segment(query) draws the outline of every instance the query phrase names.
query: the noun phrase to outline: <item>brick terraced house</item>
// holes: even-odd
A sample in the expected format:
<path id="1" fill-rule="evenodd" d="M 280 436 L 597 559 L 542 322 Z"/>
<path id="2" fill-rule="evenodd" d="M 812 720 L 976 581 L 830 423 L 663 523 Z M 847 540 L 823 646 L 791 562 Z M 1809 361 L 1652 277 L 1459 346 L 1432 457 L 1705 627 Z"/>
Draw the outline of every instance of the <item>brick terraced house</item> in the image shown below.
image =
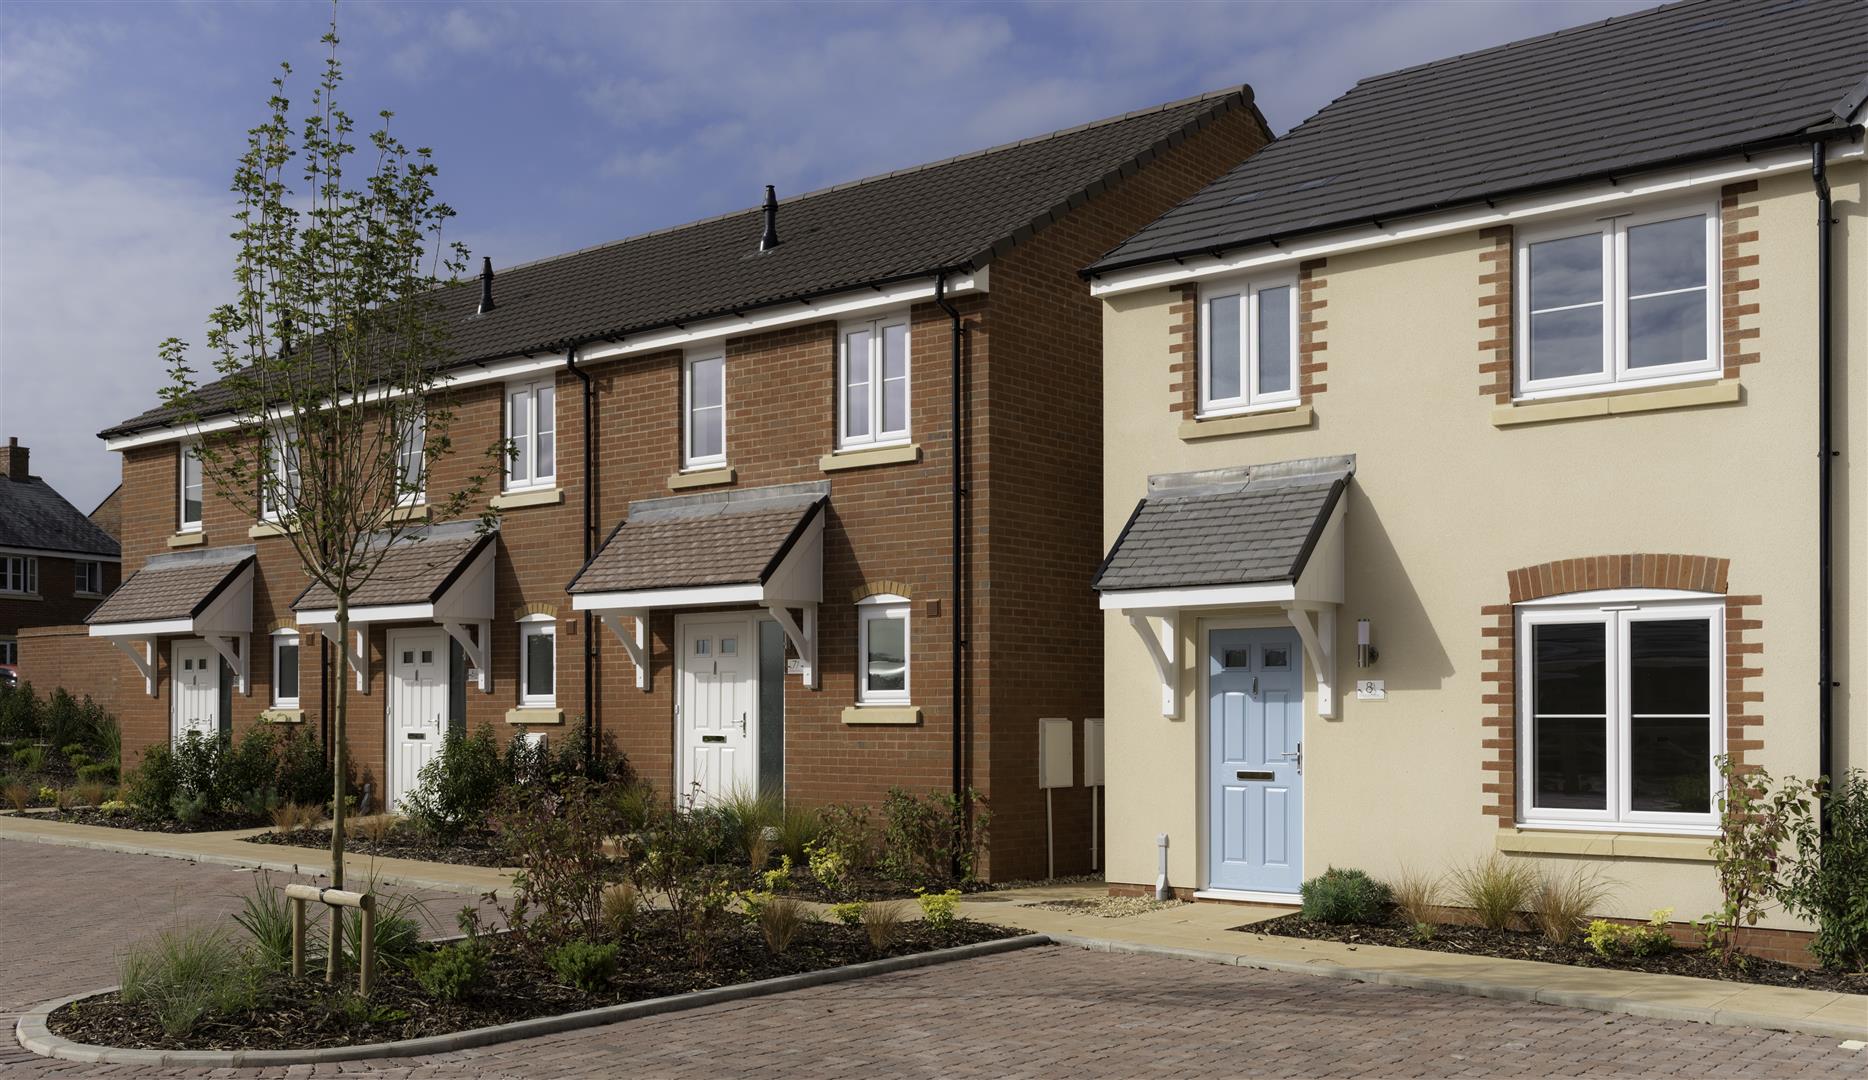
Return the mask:
<path id="1" fill-rule="evenodd" d="M 0 667 L 13 668 L 20 663 L 21 637 L 74 634 L 71 624 L 79 623 L 119 583 L 120 551 L 116 541 L 42 479 L 29 473 L 30 451 L 11 436 L 0 450 Z M 63 671 L 48 671 L 51 680 L 41 682 L 41 691 L 57 686 Z"/>
<path id="2" fill-rule="evenodd" d="M 1719 908 L 1708 838 L 1717 830 L 1718 756 L 1806 778 L 1868 765 L 1868 508 L 1859 464 L 1868 452 L 1868 164 L 1862 130 L 1868 82 L 1868 5 L 1853 2 L 1762 3 L 1695 0 L 1370 78 L 1090 267 L 1103 310 L 1105 610 L 1110 883 L 1118 890 L 1169 889 L 1198 897 L 1294 902 L 1299 882 L 1333 865 L 1437 873 L 1495 851 L 1549 870 L 1593 869 L 1616 884 L 1608 915 L 1642 919 L 1662 907 L 1684 921 Z M 1764 953 L 1798 942 L 1780 911 L 1751 940 Z"/>
<path id="3" fill-rule="evenodd" d="M 122 532 L 130 578 L 89 630 L 123 650 L 125 744 L 129 757 L 188 728 L 240 732 L 261 716 L 324 730 L 332 649 L 350 649 L 359 670 L 349 729 L 362 778 L 395 800 L 452 726 L 561 739 L 586 714 L 661 791 L 771 790 L 805 803 L 878 801 L 888 788 L 981 790 L 992 806 L 990 874 L 1026 876 L 1046 869 L 1046 794 L 1038 786 L 1040 720 L 1074 759 L 1102 705 L 1102 639 L 1090 580 L 1100 555 L 1101 308 L 1077 270 L 1247 157 L 1269 138 L 1248 90 L 1230 90 L 841 186 L 738 212 L 501 271 L 443 294 L 458 361 L 444 378 L 461 458 L 437 461 L 430 490 L 452 490 L 478 449 L 509 437 L 518 449 L 496 496 L 497 533 L 441 522 L 352 608 L 360 633 L 336 643 L 329 597 L 311 591 L 278 527 L 242 516 L 207 489 L 174 413 L 158 408 L 101 433 L 123 459 Z M 1090 867 L 1091 793 L 1080 784 L 1050 793 L 1059 873 Z"/>

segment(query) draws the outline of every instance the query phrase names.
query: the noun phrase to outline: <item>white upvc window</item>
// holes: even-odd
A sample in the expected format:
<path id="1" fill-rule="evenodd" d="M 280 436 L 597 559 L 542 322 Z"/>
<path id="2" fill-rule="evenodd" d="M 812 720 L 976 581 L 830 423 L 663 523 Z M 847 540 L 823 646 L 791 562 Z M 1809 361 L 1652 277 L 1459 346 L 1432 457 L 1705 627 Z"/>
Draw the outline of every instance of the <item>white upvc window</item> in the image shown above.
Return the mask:
<path id="1" fill-rule="evenodd" d="M 1517 241 L 1516 379 L 1519 396 L 1637 383 L 1701 378 L 1722 368 L 1718 298 L 1720 237 L 1717 207 L 1699 203 L 1521 231 Z"/>
<path id="2" fill-rule="evenodd" d="M 179 448 L 179 470 L 178 531 L 187 532 L 200 531 L 202 527 L 203 495 L 203 473 L 197 445 L 192 442 L 182 442 Z"/>
<path id="3" fill-rule="evenodd" d="M 508 462 L 506 473 L 506 489 L 510 491 L 555 486 L 555 386 L 552 376 L 539 379 L 507 384 L 505 417 L 507 438 L 512 442 L 516 454 Z"/>
<path id="4" fill-rule="evenodd" d="M 300 452 L 295 436 L 289 430 L 265 435 L 267 459 L 266 471 L 260 486 L 260 517 L 270 522 L 279 522 L 296 506 L 301 489 Z"/>
<path id="5" fill-rule="evenodd" d="M 293 709 L 300 707 L 301 637 L 295 630 L 279 630 L 271 635 L 273 666 L 272 703 L 274 707 Z"/>
<path id="6" fill-rule="evenodd" d="M 420 505 L 426 500 L 425 481 L 426 460 L 425 452 L 426 418 L 424 408 L 417 408 L 402 418 L 396 443 L 397 453 L 397 502 L 403 505 Z"/>
<path id="7" fill-rule="evenodd" d="M 520 665 L 520 705 L 526 707 L 555 707 L 555 618 L 549 615 L 530 615 L 519 623 Z"/>
<path id="8" fill-rule="evenodd" d="M 1205 416 L 1282 406 L 1299 400 L 1297 281 L 1291 276 L 1203 285 L 1200 300 L 1199 414 Z"/>
<path id="9" fill-rule="evenodd" d="M 103 591 L 103 577 L 102 562 L 80 560 L 74 562 L 74 592 L 83 595 L 101 595 Z"/>
<path id="10" fill-rule="evenodd" d="M 723 353 L 696 353 L 685 357 L 683 368 L 683 468 L 717 467 L 726 461 L 725 444 L 725 359 Z"/>
<path id="11" fill-rule="evenodd" d="M 890 316 L 842 324 L 839 354 L 839 377 L 838 448 L 845 448 L 907 442 L 910 434 L 910 321 L 907 312 Z"/>
<path id="12" fill-rule="evenodd" d="M 28 556 L 0 556 L 0 593 L 24 595 L 37 595 L 39 587 L 37 558 Z"/>
<path id="13" fill-rule="evenodd" d="M 1597 594 L 1590 602 L 1521 605 L 1518 612 L 1518 755 L 1519 819 L 1523 824 L 1696 832 L 1715 831 L 1719 778 L 1715 760 L 1724 750 L 1724 607 L 1718 597 L 1654 592 Z"/>
<path id="14" fill-rule="evenodd" d="M 904 704 L 910 703 L 910 602 L 904 597 L 885 594 L 867 598 L 858 604 L 859 623 L 857 701 L 863 705 Z"/>
<path id="15" fill-rule="evenodd" d="M 16 639 L 10 638 L 0 639 L 0 665 L 11 665 L 16 666 L 18 662 L 17 644 Z"/>

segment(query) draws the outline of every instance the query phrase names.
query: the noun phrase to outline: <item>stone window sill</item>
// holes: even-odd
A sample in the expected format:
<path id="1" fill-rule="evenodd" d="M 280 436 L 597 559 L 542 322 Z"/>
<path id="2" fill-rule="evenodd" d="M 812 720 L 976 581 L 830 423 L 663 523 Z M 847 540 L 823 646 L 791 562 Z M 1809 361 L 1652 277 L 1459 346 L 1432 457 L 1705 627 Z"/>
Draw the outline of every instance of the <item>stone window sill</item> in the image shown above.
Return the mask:
<path id="1" fill-rule="evenodd" d="M 426 520 L 429 516 L 429 510 L 425 502 L 399 506 L 389 512 L 386 516 L 387 521 L 396 522 Z"/>
<path id="2" fill-rule="evenodd" d="M 295 724 L 303 722 L 303 710 L 296 708 L 270 708 L 261 712 L 260 718 L 262 722 Z"/>
<path id="3" fill-rule="evenodd" d="M 495 495 L 490 501 L 491 508 L 498 510 L 508 510 L 535 506 L 563 504 L 565 494 L 561 488 L 549 488 L 529 489 L 505 492 Z"/>
<path id="4" fill-rule="evenodd" d="M 205 533 L 201 529 L 191 531 L 179 531 L 167 539 L 167 546 L 171 548 L 178 548 L 203 545 L 205 541 Z"/>
<path id="5" fill-rule="evenodd" d="M 1580 831 L 1541 830 L 1516 828 L 1500 831 L 1495 842 L 1496 851 L 1517 854 L 1562 854 L 1617 858 L 1650 859 L 1692 862 L 1712 862 L 1711 837 Z"/>
<path id="6" fill-rule="evenodd" d="M 259 522 L 249 528 L 247 535 L 252 539 L 283 536 L 292 531 L 278 524 L 270 522 Z"/>
<path id="7" fill-rule="evenodd" d="M 81 599 L 103 599 L 107 594 L 98 592 L 78 591 L 74 591 L 74 597 Z"/>
<path id="8" fill-rule="evenodd" d="M 1708 383 L 1630 390 L 1586 396 L 1520 401 L 1494 407 L 1491 419 L 1493 426 L 1501 427 L 1602 416 L 1624 415 L 1682 408 L 1742 403 L 1744 395 L 1739 380 L 1720 380 Z"/>
<path id="9" fill-rule="evenodd" d="M 918 462 L 922 456 L 919 444 L 906 444 L 846 450 L 820 457 L 820 469 L 829 472 L 889 464 Z"/>
<path id="10" fill-rule="evenodd" d="M 522 707 L 509 710 L 505 715 L 506 723 L 516 725 L 555 725 L 564 723 L 563 709 L 540 707 Z"/>
<path id="11" fill-rule="evenodd" d="M 43 595 L 36 593 L 18 592 L 8 591 L 0 591 L 0 599 L 13 600 L 36 601 L 43 600 Z"/>
<path id="12" fill-rule="evenodd" d="M 914 725 L 920 722 L 920 708 L 911 706 L 865 706 L 847 707 L 842 710 L 841 721 L 847 725 Z"/>
<path id="13" fill-rule="evenodd" d="M 731 484 L 736 481 L 736 470 L 731 467 L 721 467 L 698 471 L 671 475 L 667 481 L 668 487 L 673 490 L 691 489 Z"/>
<path id="14" fill-rule="evenodd" d="M 1179 425 L 1179 438 L 1186 441 L 1225 436 L 1308 427 L 1313 423 L 1314 408 L 1306 403 L 1289 408 L 1272 411 L 1186 420 Z"/>

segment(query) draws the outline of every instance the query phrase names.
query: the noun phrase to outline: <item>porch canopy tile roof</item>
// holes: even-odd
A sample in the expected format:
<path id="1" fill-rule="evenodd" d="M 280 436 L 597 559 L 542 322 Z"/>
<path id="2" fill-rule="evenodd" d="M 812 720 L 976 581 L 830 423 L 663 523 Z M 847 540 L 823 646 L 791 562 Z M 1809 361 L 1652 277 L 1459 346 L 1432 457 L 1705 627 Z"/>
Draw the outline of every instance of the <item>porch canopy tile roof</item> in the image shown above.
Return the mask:
<path id="1" fill-rule="evenodd" d="M 639 501 L 631 505 L 626 517 L 568 588 L 573 595 L 764 583 L 775 573 L 786 554 L 826 501 L 827 495 L 821 484 L 804 484 L 715 495 L 698 495 Z"/>
<path id="2" fill-rule="evenodd" d="M 493 540 L 493 532 L 480 533 L 471 521 L 424 527 L 398 537 L 371 578 L 354 591 L 349 599 L 352 610 L 407 605 L 434 604 L 464 572 L 477 554 Z M 337 597 L 328 586 L 315 581 L 292 603 L 293 610 L 301 612 L 335 609 Z"/>
<path id="3" fill-rule="evenodd" d="M 247 546 L 156 555 L 120 585 L 110 597 L 96 607 L 84 621 L 92 627 L 191 620 L 200 615 L 254 563 L 254 548 Z M 95 636 L 103 636 L 102 629 L 94 629 Z"/>

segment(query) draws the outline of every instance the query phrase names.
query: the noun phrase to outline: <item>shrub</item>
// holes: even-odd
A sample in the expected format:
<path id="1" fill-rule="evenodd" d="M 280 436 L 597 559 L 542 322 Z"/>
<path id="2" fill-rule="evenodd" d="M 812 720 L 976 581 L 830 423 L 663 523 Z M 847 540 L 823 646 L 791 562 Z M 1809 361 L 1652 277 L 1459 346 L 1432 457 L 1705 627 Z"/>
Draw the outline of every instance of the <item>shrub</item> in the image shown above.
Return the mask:
<path id="1" fill-rule="evenodd" d="M 191 826 L 201 823 L 208 811 L 208 794 L 204 792 L 190 793 L 185 791 L 176 793 L 170 804 L 170 817 L 184 825 Z"/>
<path id="2" fill-rule="evenodd" d="M 145 749 L 140 764 L 125 777 L 122 796 L 139 816 L 157 818 L 169 816 L 172 802 L 182 789 L 178 764 L 172 748 L 167 743 L 156 743 Z"/>
<path id="3" fill-rule="evenodd" d="M 1542 876 L 1532 894 L 1530 909 L 1534 923 L 1546 939 L 1556 945 L 1566 945 L 1582 932 L 1585 918 L 1595 909 L 1599 907 L 1613 890 L 1613 883 L 1579 866 L 1565 872 L 1549 872 Z"/>
<path id="4" fill-rule="evenodd" d="M 84 765 L 76 768 L 77 779 L 82 782 L 94 782 L 106 784 L 116 782 L 118 775 L 118 766 L 110 763 L 99 762 Z"/>
<path id="5" fill-rule="evenodd" d="M 531 920 L 510 919 L 515 930 L 543 942 L 561 942 L 574 937 L 594 940 L 601 932 L 608 860 L 604 841 L 623 832 L 614 801 L 603 798 L 601 788 L 580 777 L 571 777 L 559 792 L 546 788 L 512 788 L 498 804 L 491 820 L 518 868 L 514 878 L 517 911 L 533 913 Z"/>
<path id="6" fill-rule="evenodd" d="M 867 904 L 862 911 L 862 924 L 874 952 L 878 954 L 885 953 L 899 936 L 904 918 L 904 905 L 898 901 Z"/>
<path id="7" fill-rule="evenodd" d="M 121 997 L 125 1003 L 151 1005 L 164 1032 L 174 1038 L 187 1034 L 205 1018 L 252 1007 L 259 999 L 260 969 L 224 931 L 187 928 L 163 932 L 153 939 L 132 946 L 120 961 Z"/>
<path id="8" fill-rule="evenodd" d="M 845 926 L 854 927 L 862 924 L 867 905 L 861 901 L 853 901 L 834 904 L 830 906 L 829 913 L 833 919 Z"/>
<path id="9" fill-rule="evenodd" d="M 942 791 L 919 796 L 898 787 L 889 790 L 884 802 L 883 871 L 896 880 L 912 884 L 944 885 L 953 882 L 971 880 L 986 845 L 990 815 L 983 797 L 970 789 L 962 795 Z"/>
<path id="10" fill-rule="evenodd" d="M 37 773 L 43 771 L 45 756 L 45 748 L 38 746 L 28 746 L 14 750 L 12 754 L 12 761 L 15 766 L 27 773 Z"/>
<path id="11" fill-rule="evenodd" d="M 790 856 L 781 856 L 781 863 L 780 867 L 764 871 L 761 876 L 765 891 L 773 893 L 783 892 L 792 886 L 792 864 Z"/>
<path id="12" fill-rule="evenodd" d="M 93 729 L 96 710 L 88 711 L 62 687 L 54 690 L 46 700 L 41 715 L 41 737 L 68 754 L 73 746 L 81 753 L 96 734 Z"/>
<path id="13" fill-rule="evenodd" d="M 614 943 L 599 944 L 583 940 L 569 942 L 550 951 L 547 955 L 547 963 L 562 982 L 587 994 L 594 994 L 605 988 L 616 972 L 618 948 Z"/>
<path id="14" fill-rule="evenodd" d="M 700 968 L 708 967 L 724 929 L 733 895 L 730 881 L 715 860 L 731 834 L 723 816 L 695 807 L 692 793 L 679 806 L 657 805 L 652 809 L 649 820 L 637 832 L 622 858 L 625 876 L 644 898 L 669 912 L 688 951 Z"/>
<path id="15" fill-rule="evenodd" d="M 0 739 L 36 739 L 42 736 L 41 714 L 42 705 L 29 680 L 11 688 L 0 688 Z"/>
<path id="16" fill-rule="evenodd" d="M 402 807 L 414 828 L 443 841 L 455 839 L 466 830 L 483 826 L 506 784 L 507 776 L 491 725 L 484 725 L 470 736 L 450 731 L 438 756 L 421 769 L 415 788 L 403 797 Z"/>
<path id="17" fill-rule="evenodd" d="M 223 735 L 205 736 L 192 731 L 174 745 L 175 768 L 180 791 L 191 796 L 199 795 L 210 810 L 216 810 L 217 782 L 223 757 L 229 752 L 230 739 Z"/>
<path id="18" fill-rule="evenodd" d="M 333 773 L 323 747 L 309 734 L 291 732 L 276 740 L 275 765 L 272 782 L 282 802 L 320 805 L 329 799 L 333 790 Z"/>
<path id="19" fill-rule="evenodd" d="M 70 786 L 61 786 L 54 790 L 52 798 L 52 805 L 60 812 L 66 811 L 77 805 L 79 801 L 75 789 Z"/>
<path id="20" fill-rule="evenodd" d="M 1771 778 L 1764 768 L 1739 766 L 1728 754 L 1715 759 L 1723 782 L 1719 799 L 1720 833 L 1712 845 L 1712 855 L 1722 896 L 1721 909 L 1696 921 L 1709 951 L 1718 951 L 1722 964 L 1740 963 L 1735 934 L 1740 925 L 1755 925 L 1767 903 L 1778 890 L 1777 866 L 1781 848 L 1794 834 L 1799 822 L 1808 823 L 1813 813 L 1808 798 L 1814 786 L 1790 777 L 1773 791 Z"/>
<path id="21" fill-rule="evenodd" d="M 820 810 L 820 831 L 812 846 L 824 854 L 826 868 L 832 872 L 829 877 L 819 871 L 816 861 L 812 861 L 812 874 L 827 884 L 840 885 L 850 876 L 869 870 L 875 862 L 876 839 L 868 807 L 833 804 Z"/>
<path id="22" fill-rule="evenodd" d="M 815 808 L 786 804 L 775 825 L 777 851 L 796 865 L 803 865 L 807 863 L 809 849 L 822 830 L 822 817 Z"/>
<path id="23" fill-rule="evenodd" d="M 1868 773 L 1852 768 L 1831 787 L 1815 787 L 1813 792 L 1827 809 L 1830 835 L 1821 835 L 1820 819 L 1814 815 L 1799 816 L 1790 824 L 1795 853 L 1785 868 L 1776 896 L 1787 910 L 1817 925 L 1817 932 L 1809 950 L 1825 968 L 1858 972 L 1868 968 Z"/>
<path id="24" fill-rule="evenodd" d="M 1329 867 L 1325 872 L 1302 883 L 1300 887 L 1302 917 L 1306 920 L 1336 924 L 1377 922 L 1382 918 L 1391 900 L 1388 888 L 1360 870 Z"/>
<path id="25" fill-rule="evenodd" d="M 8 805 L 16 811 L 24 811 L 33 804 L 34 790 L 30 785 L 22 782 L 14 781 L 6 784 L 0 791 Z"/>
<path id="26" fill-rule="evenodd" d="M 1530 864 L 1509 860 L 1496 852 L 1454 870 L 1451 875 L 1453 896 L 1461 906 L 1471 909 L 1483 927 L 1495 930 L 1511 929 L 1528 905 L 1539 884 L 1536 872 Z"/>
<path id="27" fill-rule="evenodd" d="M 1439 920 L 1442 897 L 1441 881 L 1437 876 L 1404 867 L 1390 884 L 1391 897 L 1395 907 L 1412 926 L 1430 926 Z"/>
<path id="28" fill-rule="evenodd" d="M 93 726 L 92 748 L 100 764 L 109 766 L 114 772 L 121 765 L 121 728 L 116 718 L 106 713 L 87 696 L 85 703 L 87 708 L 96 709 L 97 719 Z"/>
<path id="29" fill-rule="evenodd" d="M 1669 908 L 1655 910 L 1649 923 L 1637 926 L 1628 926 L 1601 919 L 1591 920 L 1584 935 L 1584 940 L 1591 950 L 1604 957 L 1613 959 L 1628 956 L 1646 957 L 1665 953 L 1673 949 L 1673 938 L 1666 928 L 1674 909 Z"/>
<path id="30" fill-rule="evenodd" d="M 937 893 L 928 892 L 924 890 L 918 890 L 916 899 L 922 913 L 923 922 L 932 929 L 941 930 L 950 927 L 958 917 L 957 913 L 962 894 L 956 888 Z"/>
<path id="31" fill-rule="evenodd" d="M 242 813 L 249 817 L 258 818 L 269 818 L 281 804 L 278 794 L 272 786 L 268 785 L 244 793 L 238 800 Z"/>
<path id="32" fill-rule="evenodd" d="M 775 955 L 783 955 L 808 923 L 815 921 L 817 917 L 812 909 L 797 899 L 779 896 L 770 898 L 762 905 L 757 917 L 762 935 L 769 950 Z"/>
<path id="33" fill-rule="evenodd" d="M 424 952 L 418 952 L 411 960 L 411 971 L 418 984 L 430 997 L 443 1001 L 457 1001 L 471 993 L 484 979 L 487 965 L 487 950 L 483 944 L 471 937 L 464 941 L 459 941 Z"/>

